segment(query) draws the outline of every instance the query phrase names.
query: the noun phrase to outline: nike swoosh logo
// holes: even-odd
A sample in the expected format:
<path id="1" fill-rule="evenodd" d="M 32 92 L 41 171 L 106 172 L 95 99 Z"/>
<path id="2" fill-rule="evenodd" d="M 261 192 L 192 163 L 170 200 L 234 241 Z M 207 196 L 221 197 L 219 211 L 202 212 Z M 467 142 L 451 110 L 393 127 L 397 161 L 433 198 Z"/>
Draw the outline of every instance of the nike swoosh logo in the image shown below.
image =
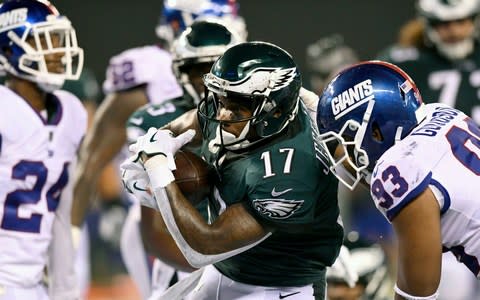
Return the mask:
<path id="1" fill-rule="evenodd" d="M 271 194 L 273 197 L 277 197 L 286 193 L 294 189 L 291 188 L 287 189 L 283 191 L 277 192 L 275 191 L 275 187 L 274 187 L 271 193 Z"/>
<path id="2" fill-rule="evenodd" d="M 299 292 L 300 291 L 288 294 L 282 295 L 280 292 L 279 296 L 279 299 L 283 299 L 288 297 L 301 293 Z"/>
<path id="3" fill-rule="evenodd" d="M 147 191 L 147 189 L 143 189 L 143 188 L 137 186 L 137 182 L 134 182 L 133 186 L 136 190 L 143 191 Z"/>
<path id="4" fill-rule="evenodd" d="M 158 140 L 156 139 L 155 138 L 155 137 L 158 131 L 156 132 L 155 133 L 150 139 L 150 142 L 154 142 Z"/>

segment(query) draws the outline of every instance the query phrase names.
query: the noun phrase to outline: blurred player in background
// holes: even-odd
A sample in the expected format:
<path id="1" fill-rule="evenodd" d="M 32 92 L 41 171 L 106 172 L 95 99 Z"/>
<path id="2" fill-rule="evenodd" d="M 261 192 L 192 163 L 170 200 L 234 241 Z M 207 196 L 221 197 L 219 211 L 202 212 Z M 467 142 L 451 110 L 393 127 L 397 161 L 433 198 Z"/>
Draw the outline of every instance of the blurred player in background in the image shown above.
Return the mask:
<path id="1" fill-rule="evenodd" d="M 119 177 L 117 167 L 114 163 L 110 163 L 103 170 L 97 183 L 96 201 L 93 209 L 88 212 L 81 234 L 81 238 L 78 244 L 76 264 L 76 270 L 82 297 L 90 299 L 126 299 L 138 298 L 138 290 L 126 271 L 120 254 L 119 243 L 121 230 L 123 226 L 127 209 L 127 202 Z M 89 128 L 93 122 L 93 117 L 101 99 L 99 84 L 92 70 L 84 66 L 79 80 L 65 82 L 63 89 L 71 92 L 81 100 L 87 111 Z"/>
<path id="2" fill-rule="evenodd" d="M 442 0 L 416 0 L 417 18 L 409 22 L 400 32 L 398 44 L 385 50 L 378 58 L 394 63 L 407 72 L 415 81 L 426 103 L 440 102 L 459 109 L 472 117 L 476 123 L 480 125 L 480 45 L 478 39 L 478 15 L 480 11 L 480 1 L 473 0 L 446 1 Z"/>
<path id="3" fill-rule="evenodd" d="M 231 22 L 242 24 L 243 20 L 237 14 L 238 5 L 233 1 L 215 1 L 211 0 L 183 1 L 173 1 L 165 0 L 159 25 L 156 30 L 159 39 L 158 44 L 130 49 L 123 52 L 111 58 L 103 87 L 106 97 L 96 112 L 94 122 L 82 146 L 74 189 L 74 200 L 72 216 L 72 225 L 81 226 L 91 202 L 94 198 L 93 193 L 101 170 L 118 154 L 126 141 L 125 124 L 128 118 L 136 109 L 148 103 L 159 104 L 167 100 L 182 96 L 183 92 L 172 72 L 172 59 L 168 48 L 171 44 L 173 38 L 177 37 L 193 20 L 199 17 L 206 18 L 219 18 Z M 127 268 L 138 285 L 143 297 L 150 295 L 149 268 L 145 259 L 138 226 L 139 212 L 132 210 L 128 215 L 123 233 L 131 238 L 123 238 L 128 243 L 120 246 L 129 253 L 124 255 Z"/>
<path id="4" fill-rule="evenodd" d="M 78 98 L 68 92 L 59 90 L 65 81 L 79 79 L 83 64 L 83 50 L 78 47 L 75 31 L 67 17 L 60 15 L 56 8 L 47 1 L 17 0 L 2 2 L 0 9 L 0 68 L 7 73 L 5 83 L 0 88 L 1 97 L 0 138 L 0 198 L 2 203 L 0 210 L 0 299 L 79 299 L 73 264 L 74 251 L 71 237 L 70 218 L 71 201 L 70 170 L 75 163 L 78 148 L 87 126 L 87 115 Z M 48 272 L 48 295 L 42 280 L 46 267 Z"/>
<path id="5" fill-rule="evenodd" d="M 342 36 L 338 34 L 333 34 L 322 38 L 307 46 L 306 51 L 306 63 L 308 72 L 309 80 L 308 82 L 310 90 L 319 95 L 322 93 L 323 89 L 330 78 L 343 68 L 351 64 L 358 62 L 359 60 L 355 50 L 346 45 Z"/>
<path id="6" fill-rule="evenodd" d="M 136 111 L 129 119 L 127 125 L 127 139 L 129 143 L 134 143 L 138 137 L 145 134 L 150 127 L 158 128 L 163 126 L 182 114 L 196 107 L 200 100 L 204 95 L 204 85 L 201 77 L 209 71 L 213 63 L 225 50 L 242 41 L 235 31 L 231 31 L 219 23 L 203 21 L 196 21 L 174 41 L 172 48 L 173 64 L 174 73 L 179 83 L 184 89 L 183 96 L 167 100 L 161 104 L 149 104 Z M 143 242 L 148 253 L 160 259 L 156 259 L 154 263 L 152 283 L 152 292 L 158 294 L 163 292 L 167 287 L 183 277 L 183 273 L 176 273 L 175 268 L 185 271 L 191 271 L 195 269 L 189 265 L 178 250 L 175 243 L 166 229 L 157 226 L 163 222 L 159 213 L 145 206 L 141 210 L 141 216 L 140 220 Z M 132 189 L 139 193 L 138 197 L 150 197 L 146 192 Z M 206 207 L 202 211 L 206 218 Z M 173 252 L 169 249 L 174 249 L 178 252 Z M 139 206 L 139 202 L 135 204 Z"/>
<path id="7" fill-rule="evenodd" d="M 387 300 L 392 299 L 393 295 L 392 291 L 393 283 L 389 276 L 387 264 L 387 258 L 380 245 L 367 242 L 360 238 L 358 232 L 352 231 L 346 235 L 344 243 L 346 250 L 343 247 L 335 263 L 331 267 L 327 269 L 327 300 Z"/>
<path id="8" fill-rule="evenodd" d="M 440 103 L 424 105 L 418 89 L 410 77 L 397 66 L 381 61 L 371 61 L 358 64 L 344 70 L 331 80 L 319 102 L 317 122 L 319 129 L 321 142 L 330 148 L 331 170 L 343 184 L 352 189 L 360 183 L 370 184 L 371 195 L 378 209 L 393 224 L 398 242 L 398 266 L 395 290 L 397 299 L 437 299 L 442 266 L 442 252 L 449 251 L 478 278 L 480 271 L 478 260 L 480 256 L 480 222 L 479 218 L 480 202 L 475 189 L 480 183 L 480 163 L 479 159 L 480 131 L 473 121 L 460 111 Z"/>

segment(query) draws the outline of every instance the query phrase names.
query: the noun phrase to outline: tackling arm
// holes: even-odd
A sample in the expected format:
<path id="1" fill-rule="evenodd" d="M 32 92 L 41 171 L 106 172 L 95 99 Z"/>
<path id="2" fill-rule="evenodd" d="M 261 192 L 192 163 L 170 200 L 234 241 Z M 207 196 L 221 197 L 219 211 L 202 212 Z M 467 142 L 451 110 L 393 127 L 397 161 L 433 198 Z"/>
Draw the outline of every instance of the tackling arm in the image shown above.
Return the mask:
<path id="1" fill-rule="evenodd" d="M 76 172 L 74 188 L 74 199 L 72 211 L 72 224 L 76 226 L 81 226 L 92 199 L 93 191 L 99 175 L 104 168 L 120 150 L 126 141 L 125 124 L 129 116 L 138 108 L 148 102 L 144 87 L 139 87 L 131 90 L 115 93 L 107 96 L 96 112 L 91 130 L 86 135 L 80 151 L 79 160 L 79 164 Z"/>
<path id="2" fill-rule="evenodd" d="M 436 293 L 440 279 L 442 249 L 441 242 L 440 219 L 440 209 L 434 195 L 431 190 L 428 188 L 408 205 L 393 219 L 393 223 L 398 240 L 399 253 L 398 262 L 397 286 L 400 291 L 396 291 L 395 299 L 408 299 L 408 295 L 419 297 L 418 299 L 436 299 Z M 404 293 L 403 297 L 398 294 Z"/>

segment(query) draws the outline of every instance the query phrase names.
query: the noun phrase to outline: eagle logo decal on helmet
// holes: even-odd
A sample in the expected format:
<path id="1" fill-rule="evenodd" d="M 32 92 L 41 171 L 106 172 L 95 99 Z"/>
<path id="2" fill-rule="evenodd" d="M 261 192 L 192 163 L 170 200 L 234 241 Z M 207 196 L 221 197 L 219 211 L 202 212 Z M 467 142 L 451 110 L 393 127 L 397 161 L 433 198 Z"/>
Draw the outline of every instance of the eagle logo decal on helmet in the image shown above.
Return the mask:
<path id="1" fill-rule="evenodd" d="M 205 75 L 205 79 L 213 89 L 218 89 L 217 93 L 221 93 L 227 91 L 246 94 L 251 93 L 252 90 L 256 90 L 258 94 L 263 94 L 268 96 L 272 91 L 276 91 L 288 86 L 294 79 L 296 75 L 296 67 L 290 68 L 267 68 L 263 67 L 251 71 L 249 75 L 238 81 L 228 81 L 220 78 L 210 73 Z"/>

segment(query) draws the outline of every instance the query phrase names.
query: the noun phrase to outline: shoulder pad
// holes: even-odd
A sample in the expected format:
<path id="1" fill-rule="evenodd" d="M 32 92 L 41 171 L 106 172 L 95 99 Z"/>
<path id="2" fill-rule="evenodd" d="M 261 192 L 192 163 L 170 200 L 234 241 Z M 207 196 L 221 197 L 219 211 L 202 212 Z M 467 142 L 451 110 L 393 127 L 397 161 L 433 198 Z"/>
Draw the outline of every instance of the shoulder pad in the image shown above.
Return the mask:
<path id="1" fill-rule="evenodd" d="M 106 78 L 103 84 L 104 93 L 108 93 L 125 90 L 141 85 L 150 83 L 158 78 L 157 73 L 167 72 L 172 73 L 171 66 L 171 57 L 168 52 L 156 46 L 146 46 L 127 50 L 111 58 L 106 73 Z"/>

